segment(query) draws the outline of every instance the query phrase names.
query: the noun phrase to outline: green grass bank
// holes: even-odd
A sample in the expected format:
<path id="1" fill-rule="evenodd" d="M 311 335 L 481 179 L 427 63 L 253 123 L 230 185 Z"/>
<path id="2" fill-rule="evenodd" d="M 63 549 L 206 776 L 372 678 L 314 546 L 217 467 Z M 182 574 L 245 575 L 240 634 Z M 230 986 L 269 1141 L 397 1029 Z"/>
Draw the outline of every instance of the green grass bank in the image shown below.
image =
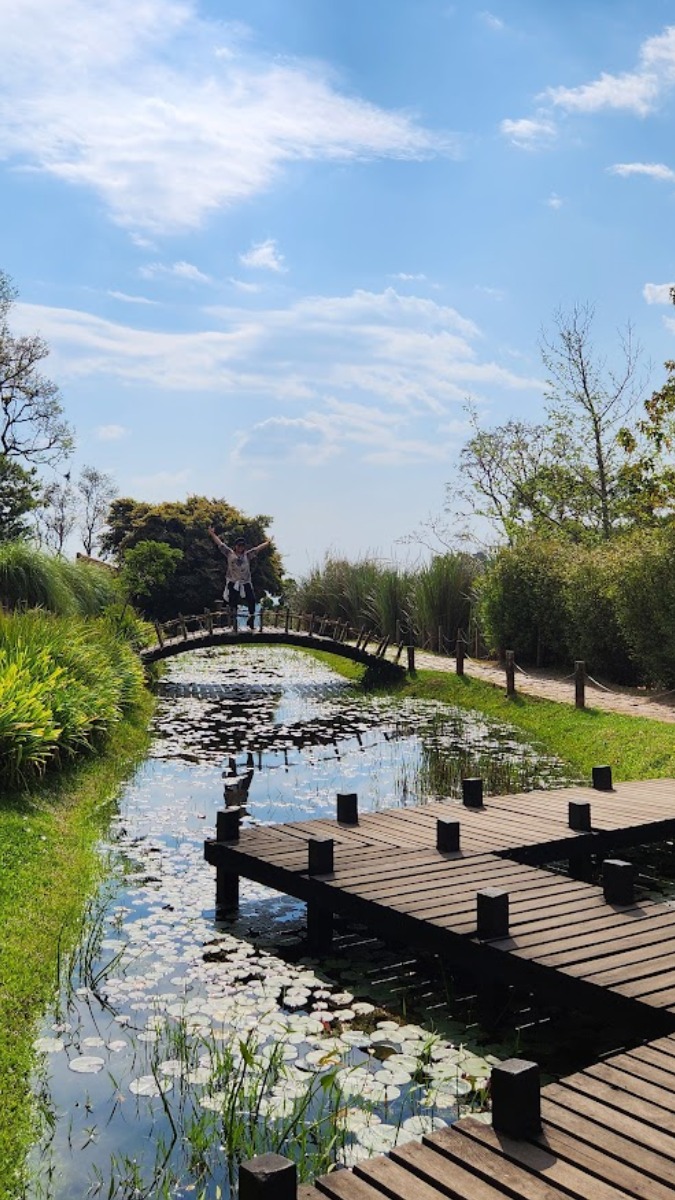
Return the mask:
<path id="1" fill-rule="evenodd" d="M 3 796 L 0 802 L 0 1104 L 0 1200 L 16 1200 L 22 1193 L 21 1179 L 25 1156 L 35 1132 L 30 1086 L 36 1023 L 55 996 L 60 957 L 75 945 L 81 926 L 83 909 L 100 876 L 102 866 L 95 847 L 110 817 L 122 783 L 147 751 L 154 698 L 145 691 L 113 731 L 104 751 L 78 763 L 26 791 Z"/>
<path id="2" fill-rule="evenodd" d="M 467 676 L 459 677 L 447 671 L 420 670 L 413 676 L 407 676 L 400 682 L 374 687 L 378 693 L 432 700 L 478 711 L 518 729 L 526 739 L 541 746 L 549 753 L 557 755 L 566 765 L 570 773 L 581 781 L 590 782 L 592 766 L 603 763 L 610 764 L 616 781 L 675 776 L 675 726 L 646 718 L 609 713 L 590 708 L 579 710 L 572 706 L 521 694 L 509 699 L 501 688 Z M 359 683 L 363 676 L 363 668 L 345 659 L 321 652 L 315 655 L 342 676 Z"/>

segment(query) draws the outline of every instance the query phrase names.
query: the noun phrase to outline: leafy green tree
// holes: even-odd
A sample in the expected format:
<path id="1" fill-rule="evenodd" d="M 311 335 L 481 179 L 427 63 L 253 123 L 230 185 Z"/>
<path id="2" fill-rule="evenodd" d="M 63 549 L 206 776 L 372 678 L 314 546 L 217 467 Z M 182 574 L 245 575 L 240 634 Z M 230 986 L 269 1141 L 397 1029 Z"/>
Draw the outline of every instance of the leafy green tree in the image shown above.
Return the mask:
<path id="1" fill-rule="evenodd" d="M 183 555 L 181 550 L 169 547 L 165 542 L 146 540 L 126 549 L 123 556 L 120 572 L 120 579 L 127 602 L 139 603 L 141 607 L 159 589 L 167 585 L 173 576 Z"/>
<path id="2" fill-rule="evenodd" d="M 268 538 L 267 528 L 272 519 L 264 515 L 248 517 L 222 499 L 211 499 L 201 496 L 191 496 L 186 500 L 153 505 L 126 497 L 114 500 L 109 511 L 107 528 L 101 539 L 101 550 L 121 561 L 128 550 L 143 541 L 158 541 L 182 552 L 182 557 L 170 581 L 153 588 L 144 605 L 147 615 L 164 620 L 181 613 L 188 614 L 215 607 L 222 597 L 225 571 L 224 560 L 215 548 L 208 534 L 209 526 L 214 526 L 219 536 L 230 544 L 239 535 L 251 546 L 258 545 Z M 282 590 L 282 563 L 277 550 L 271 545 L 257 557 L 253 570 L 254 587 L 258 596 L 265 592 L 278 596 Z"/>
<path id="3" fill-rule="evenodd" d="M 0 543 L 26 538 L 31 531 L 30 525 L 25 519 L 29 514 L 38 508 L 41 503 L 41 495 L 40 486 L 33 469 L 25 469 L 20 464 L 0 453 Z"/>

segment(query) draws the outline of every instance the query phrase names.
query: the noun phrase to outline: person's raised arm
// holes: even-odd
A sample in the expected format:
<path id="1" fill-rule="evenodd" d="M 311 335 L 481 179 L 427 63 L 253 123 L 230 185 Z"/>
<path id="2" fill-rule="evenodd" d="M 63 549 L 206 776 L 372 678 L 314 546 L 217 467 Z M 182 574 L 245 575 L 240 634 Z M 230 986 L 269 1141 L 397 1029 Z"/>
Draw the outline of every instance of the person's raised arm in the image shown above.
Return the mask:
<path id="1" fill-rule="evenodd" d="M 208 529 L 208 533 L 214 543 L 219 549 L 226 552 L 229 548 L 223 540 L 218 537 L 212 525 Z"/>
<path id="2" fill-rule="evenodd" d="M 248 551 L 249 555 L 254 555 L 258 553 L 265 548 L 271 544 L 270 540 L 267 540 L 257 546 L 252 548 Z"/>

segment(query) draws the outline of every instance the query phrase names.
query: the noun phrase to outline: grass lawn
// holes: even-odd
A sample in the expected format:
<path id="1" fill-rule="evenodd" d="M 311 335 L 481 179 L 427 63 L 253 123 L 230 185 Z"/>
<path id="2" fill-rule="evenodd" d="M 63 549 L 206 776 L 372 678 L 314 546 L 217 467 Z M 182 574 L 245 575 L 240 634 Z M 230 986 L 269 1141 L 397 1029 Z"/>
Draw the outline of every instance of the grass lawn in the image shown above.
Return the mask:
<path id="1" fill-rule="evenodd" d="M 121 782 L 146 751 L 149 739 L 148 726 L 154 700 L 148 693 L 140 707 L 115 732 L 105 752 L 20 795 L 3 796 L 0 802 L 0 1092 L 2 1115 L 0 1122 L 0 1200 L 15 1200 L 21 1193 L 21 1173 L 26 1151 L 34 1137 L 34 1126 L 29 1084 L 33 1060 L 32 1046 L 36 1023 L 54 995 L 60 953 L 71 946 L 79 930 L 84 903 L 94 887 L 100 867 L 95 847 L 110 815 Z"/>
<path id="2" fill-rule="evenodd" d="M 509 699 L 502 689 L 480 680 L 443 671 L 419 670 L 414 677 L 405 676 L 402 682 L 375 688 L 378 693 L 432 700 L 475 710 L 518 729 L 529 742 L 536 743 L 562 760 L 573 775 L 590 784 L 592 766 L 610 764 L 615 781 L 675 776 L 675 726 L 646 718 L 609 713 L 590 708 L 579 710 L 572 705 L 545 700 L 520 693 Z M 357 682 L 362 678 L 363 668 L 349 660 L 321 652 L 315 655 L 340 674 Z"/>

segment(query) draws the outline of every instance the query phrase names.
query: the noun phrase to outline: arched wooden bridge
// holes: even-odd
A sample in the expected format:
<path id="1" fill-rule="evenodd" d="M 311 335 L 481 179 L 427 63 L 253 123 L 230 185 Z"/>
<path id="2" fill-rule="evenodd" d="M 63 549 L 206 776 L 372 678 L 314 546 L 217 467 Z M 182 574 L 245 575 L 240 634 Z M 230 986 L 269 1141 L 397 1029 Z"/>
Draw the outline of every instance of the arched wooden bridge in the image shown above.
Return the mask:
<path id="1" fill-rule="evenodd" d="M 391 647 L 389 638 L 373 640 L 372 632 L 365 628 L 355 632 L 346 622 L 312 615 L 291 614 L 288 610 L 275 609 L 271 611 L 262 610 L 255 616 L 255 629 L 233 627 L 229 610 L 208 610 L 192 616 L 181 616 L 169 622 L 155 624 L 157 643 L 141 650 L 141 658 L 147 664 L 199 648 L 236 645 L 284 645 L 299 648 L 325 651 L 358 662 L 383 674 L 399 675 L 405 670 L 399 659 L 405 651 L 405 664 L 409 670 L 414 670 L 414 648 L 401 643 L 395 647 L 393 657 L 386 656 Z"/>

